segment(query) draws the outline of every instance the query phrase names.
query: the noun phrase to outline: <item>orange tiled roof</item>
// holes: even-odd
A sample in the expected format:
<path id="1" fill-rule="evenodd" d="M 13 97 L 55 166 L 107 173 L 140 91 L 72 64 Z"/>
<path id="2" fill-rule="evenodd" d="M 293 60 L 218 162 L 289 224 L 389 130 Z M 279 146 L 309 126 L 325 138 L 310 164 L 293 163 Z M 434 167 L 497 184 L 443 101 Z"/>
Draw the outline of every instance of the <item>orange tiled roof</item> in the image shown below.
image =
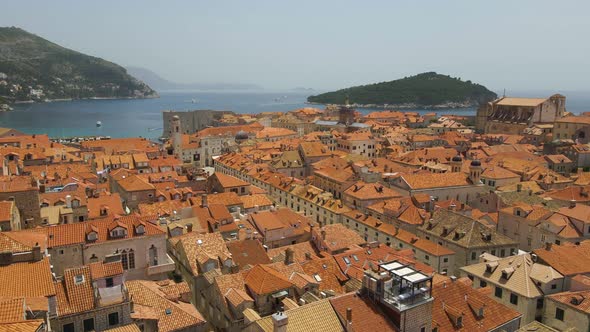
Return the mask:
<path id="1" fill-rule="evenodd" d="M 364 200 L 385 199 L 396 197 L 401 197 L 401 194 L 394 190 L 390 188 L 383 186 L 382 184 L 366 183 L 363 181 L 359 181 L 345 190 L 343 194 L 347 195 L 360 200 Z"/>
<path id="2" fill-rule="evenodd" d="M 244 282 L 250 291 L 257 295 L 269 294 L 289 288 L 293 285 L 285 276 L 273 269 L 265 265 L 257 265 L 252 268 L 243 272 Z"/>
<path id="3" fill-rule="evenodd" d="M 386 314 L 383 313 L 376 304 L 369 299 L 356 293 L 351 293 L 335 297 L 329 300 L 337 313 L 342 324 L 346 324 L 346 317 L 348 308 L 352 309 L 352 324 L 355 332 L 397 332 L 399 330 Z"/>
<path id="4" fill-rule="evenodd" d="M 91 197 L 87 199 L 88 217 L 90 219 L 101 218 L 101 210 L 106 208 L 108 212 L 106 213 L 109 215 L 124 215 L 125 211 L 123 210 L 121 196 L 117 193 L 102 193 L 98 198 Z"/>
<path id="5" fill-rule="evenodd" d="M 133 215 L 118 218 L 110 217 L 89 221 L 83 223 L 65 224 L 28 230 L 25 232 L 34 232 L 47 235 L 48 241 L 48 248 L 78 244 L 87 243 L 86 235 L 91 231 L 96 231 L 98 236 L 97 240 L 89 243 L 98 243 L 113 240 L 129 239 L 135 237 L 156 236 L 166 234 L 161 229 L 149 222 L 145 222 L 140 216 Z M 127 236 L 119 238 L 110 238 L 110 232 L 117 224 L 122 225 L 127 229 Z M 136 234 L 136 227 L 141 224 L 145 227 L 145 234 Z"/>
<path id="6" fill-rule="evenodd" d="M 57 311 L 59 316 L 64 316 L 89 311 L 94 309 L 94 294 L 90 269 L 87 265 L 82 267 L 72 268 L 64 271 L 63 280 L 56 282 L 57 298 Z M 75 279 L 79 276 L 83 276 L 82 282 L 76 282 Z"/>
<path id="7" fill-rule="evenodd" d="M 253 266 L 257 264 L 267 264 L 271 262 L 267 254 L 260 241 L 256 240 L 242 240 L 240 241 L 234 241 L 227 243 L 228 250 L 229 250 L 232 256 L 232 261 L 236 264 L 242 269 L 248 266 Z"/>
<path id="8" fill-rule="evenodd" d="M 91 263 L 89 264 L 90 272 L 91 276 L 93 280 L 101 279 L 118 275 L 122 275 L 124 271 L 123 270 L 122 263 L 119 261 L 113 262 L 107 263 L 99 262 Z"/>
<path id="9" fill-rule="evenodd" d="M 444 281 L 434 285 L 432 293 L 434 300 L 432 312 L 433 328 L 437 327 L 439 331 L 459 331 L 480 330 L 491 331 L 517 318 L 522 315 L 518 311 L 514 310 L 475 290 L 470 286 L 459 281 L 451 282 Z M 452 316 L 461 316 L 463 321 L 461 328 L 455 325 Z M 478 316 L 480 308 L 483 312 L 483 317 Z"/>
<path id="10" fill-rule="evenodd" d="M 207 323 L 202 316 L 192 304 L 176 300 L 169 300 L 166 293 L 162 291 L 162 289 L 156 282 L 143 280 L 135 280 L 125 282 L 130 295 L 133 299 L 134 304 L 144 307 L 151 308 L 151 312 L 156 315 L 158 323 L 158 331 L 163 332 L 167 332 L 195 328 L 201 328 Z"/>
<path id="11" fill-rule="evenodd" d="M 2 331 L 2 323 L 11 323 L 24 321 L 26 317 L 25 312 L 25 298 L 12 298 L 10 299 L 0 299 L 0 331 Z"/>
<path id="12" fill-rule="evenodd" d="M 56 295 L 56 289 L 54 285 L 48 257 L 36 262 L 20 262 L 4 266 L 0 266 L 0 280 L 4 280 L 4 286 L 0 288 L 0 297 L 48 297 Z"/>
<path id="13" fill-rule="evenodd" d="M 578 311 L 582 311 L 586 314 L 590 314 L 590 290 L 585 290 L 583 291 L 579 291 L 573 292 L 569 291 L 551 295 L 548 295 L 548 298 L 554 301 Z"/>
<path id="14" fill-rule="evenodd" d="M 577 245 L 566 243 L 562 245 L 553 245 L 549 251 L 545 248 L 537 249 L 533 251 L 539 258 L 543 262 L 552 267 L 560 273 L 566 276 L 570 276 L 578 274 L 586 274 L 590 273 L 590 240 L 586 240 Z"/>

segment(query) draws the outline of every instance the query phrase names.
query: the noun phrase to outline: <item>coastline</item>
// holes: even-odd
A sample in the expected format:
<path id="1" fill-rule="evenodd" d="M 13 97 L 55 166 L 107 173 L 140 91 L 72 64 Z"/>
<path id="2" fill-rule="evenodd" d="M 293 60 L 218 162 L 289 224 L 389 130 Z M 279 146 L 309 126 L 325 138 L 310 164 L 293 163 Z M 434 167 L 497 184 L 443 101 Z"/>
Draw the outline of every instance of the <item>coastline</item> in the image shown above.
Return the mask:
<path id="1" fill-rule="evenodd" d="M 479 105 L 470 103 L 449 102 L 449 103 L 434 105 L 421 105 L 412 103 L 402 104 L 361 104 L 355 103 L 347 105 L 341 104 L 324 103 L 316 102 L 312 102 L 306 101 L 305 103 L 310 105 L 337 106 L 346 106 L 354 108 L 373 109 L 388 109 L 411 110 L 434 110 L 457 109 L 461 109 L 470 110 L 479 107 Z"/>
<path id="2" fill-rule="evenodd" d="M 155 95 L 146 96 L 138 97 L 97 97 L 75 98 L 60 98 L 54 99 L 32 100 L 22 100 L 11 102 L 6 105 L 30 104 L 41 103 L 64 102 L 86 100 L 128 100 L 151 99 L 156 99 L 161 97 L 157 92 Z"/>

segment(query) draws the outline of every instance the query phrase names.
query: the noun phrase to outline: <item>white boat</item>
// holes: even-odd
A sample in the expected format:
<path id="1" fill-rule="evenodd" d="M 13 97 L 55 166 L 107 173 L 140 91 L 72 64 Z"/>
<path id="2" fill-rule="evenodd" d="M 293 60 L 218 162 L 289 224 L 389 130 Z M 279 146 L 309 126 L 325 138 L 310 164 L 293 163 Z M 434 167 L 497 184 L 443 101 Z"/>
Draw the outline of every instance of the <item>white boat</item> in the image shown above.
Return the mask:
<path id="1" fill-rule="evenodd" d="M 97 121 L 96 124 L 97 127 L 101 127 L 102 126 L 102 122 L 101 121 Z"/>

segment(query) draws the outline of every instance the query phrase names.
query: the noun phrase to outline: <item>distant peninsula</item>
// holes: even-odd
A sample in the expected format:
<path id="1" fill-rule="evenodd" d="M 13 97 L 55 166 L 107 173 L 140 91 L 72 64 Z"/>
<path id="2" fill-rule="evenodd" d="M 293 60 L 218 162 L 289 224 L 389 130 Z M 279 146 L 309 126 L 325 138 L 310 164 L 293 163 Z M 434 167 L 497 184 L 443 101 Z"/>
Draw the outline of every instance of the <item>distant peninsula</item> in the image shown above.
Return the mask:
<path id="1" fill-rule="evenodd" d="M 227 83 L 222 82 L 216 83 L 181 83 L 173 82 L 161 77 L 161 76 L 150 70 L 142 67 L 126 66 L 127 70 L 130 74 L 148 84 L 159 91 L 215 91 L 238 90 L 262 90 L 262 87 L 254 84 L 242 83 Z"/>
<path id="2" fill-rule="evenodd" d="M 10 103 L 19 102 L 36 102 L 58 100 L 87 99 L 142 98 L 151 98 L 159 96 L 156 92 L 146 84 L 129 75 L 124 68 L 114 63 L 65 48 L 19 28 L 13 27 L 0 27 L 0 100 Z"/>
<path id="3" fill-rule="evenodd" d="M 317 104 L 350 104 L 356 107 L 383 108 L 410 109 L 434 109 L 475 107 L 480 104 L 497 98 L 497 94 L 478 84 L 434 72 L 427 72 L 420 74 L 392 81 L 353 87 L 325 93 L 308 97 L 307 102 Z"/>

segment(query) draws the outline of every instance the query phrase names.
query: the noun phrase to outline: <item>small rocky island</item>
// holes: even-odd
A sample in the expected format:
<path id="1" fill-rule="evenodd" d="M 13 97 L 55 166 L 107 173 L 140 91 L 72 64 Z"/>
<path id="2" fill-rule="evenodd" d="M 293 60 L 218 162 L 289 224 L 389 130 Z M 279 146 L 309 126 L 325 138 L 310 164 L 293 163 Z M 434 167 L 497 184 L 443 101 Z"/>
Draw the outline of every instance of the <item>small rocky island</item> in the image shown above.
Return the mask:
<path id="1" fill-rule="evenodd" d="M 308 97 L 308 102 L 315 104 L 351 104 L 355 107 L 407 109 L 429 109 L 462 108 L 474 107 L 486 102 L 497 98 L 496 94 L 482 85 L 440 74 L 433 72 L 428 72 L 392 81 L 352 87 Z"/>
<path id="2" fill-rule="evenodd" d="M 147 85 L 127 73 L 126 69 L 114 63 L 65 48 L 19 28 L 13 27 L 0 27 L 0 110 L 9 110 L 8 104 L 18 102 L 37 102 L 57 100 L 70 100 L 74 99 L 149 98 L 158 97 L 157 93 Z"/>

